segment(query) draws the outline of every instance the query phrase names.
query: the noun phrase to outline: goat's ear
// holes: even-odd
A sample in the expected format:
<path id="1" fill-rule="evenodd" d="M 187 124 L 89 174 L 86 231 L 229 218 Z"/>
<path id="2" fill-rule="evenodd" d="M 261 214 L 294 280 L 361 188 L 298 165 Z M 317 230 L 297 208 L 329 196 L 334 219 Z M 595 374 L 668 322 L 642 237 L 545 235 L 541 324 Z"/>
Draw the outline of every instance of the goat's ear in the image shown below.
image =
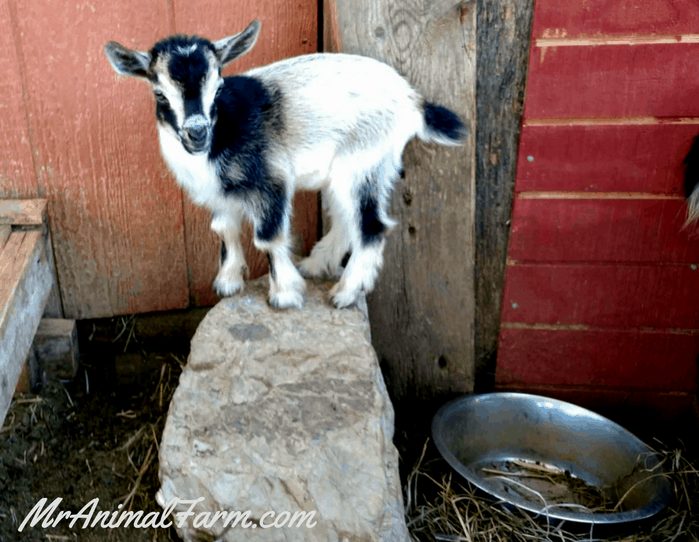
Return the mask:
<path id="1" fill-rule="evenodd" d="M 253 20 L 246 29 L 239 33 L 222 39 L 215 42 L 214 45 L 219 62 L 223 65 L 246 54 L 255 44 L 261 28 L 261 23 L 257 20 Z"/>
<path id="2" fill-rule="evenodd" d="M 147 77 L 150 60 L 150 53 L 132 50 L 116 42 L 112 41 L 105 45 L 104 50 L 107 57 L 112 66 L 117 73 L 124 75 L 140 77 Z"/>

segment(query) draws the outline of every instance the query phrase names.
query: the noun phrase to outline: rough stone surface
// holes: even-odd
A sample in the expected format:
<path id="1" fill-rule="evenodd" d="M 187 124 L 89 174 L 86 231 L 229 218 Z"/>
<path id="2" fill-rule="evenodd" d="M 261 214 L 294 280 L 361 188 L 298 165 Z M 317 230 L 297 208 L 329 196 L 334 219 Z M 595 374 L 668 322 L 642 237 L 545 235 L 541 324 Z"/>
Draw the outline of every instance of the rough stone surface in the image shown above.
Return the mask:
<path id="1" fill-rule="evenodd" d="M 160 448 L 160 502 L 162 506 L 173 499 L 204 499 L 193 512 L 251 511 L 250 519 L 258 521 L 265 512 L 317 511 L 315 528 L 225 528 L 219 523 L 210 528 L 193 526 L 195 517 L 177 531 L 184 540 L 254 541 L 410 541 L 404 519 L 396 450 L 392 443 L 394 424 L 393 411 L 370 339 L 366 309 L 335 310 L 328 304 L 328 285 L 309 285 L 303 310 L 275 311 L 266 304 L 267 280 L 249 282 L 243 295 L 224 299 L 207 314 L 193 338 L 190 357 L 172 401 Z M 176 511 L 186 510 L 188 505 L 179 505 Z"/>

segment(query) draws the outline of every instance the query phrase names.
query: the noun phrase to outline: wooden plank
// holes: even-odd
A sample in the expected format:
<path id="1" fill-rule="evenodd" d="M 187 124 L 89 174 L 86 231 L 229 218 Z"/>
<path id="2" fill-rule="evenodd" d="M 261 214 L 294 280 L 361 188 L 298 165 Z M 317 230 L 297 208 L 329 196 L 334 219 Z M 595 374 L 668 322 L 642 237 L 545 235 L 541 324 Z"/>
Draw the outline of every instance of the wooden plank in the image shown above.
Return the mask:
<path id="1" fill-rule="evenodd" d="M 590 199 L 571 197 L 571 199 L 517 199 L 513 211 L 509 258 L 521 262 L 628 262 L 647 263 L 654 262 L 699 263 L 699 235 L 690 229 L 682 229 L 687 208 L 683 199 Z"/>
<path id="2" fill-rule="evenodd" d="M 476 195 L 475 224 L 476 232 L 475 265 L 475 357 L 476 386 L 481 380 L 486 386 L 494 373 L 500 315 L 500 310 L 515 174 L 515 169 L 524 97 L 524 85 L 528 60 L 530 30 L 533 7 L 533 2 L 512 2 L 508 0 L 485 0 L 477 3 L 477 80 L 476 103 L 477 114 L 476 139 Z"/>
<path id="3" fill-rule="evenodd" d="M 387 239 L 384 268 L 375 292 L 369 297 L 373 341 L 394 399 L 439 397 L 450 393 L 472 390 L 474 380 L 474 172 L 474 139 L 470 138 L 464 148 L 448 149 L 414 143 L 409 145 L 404 157 L 406 179 L 398 186 L 392 212 L 400 223 Z M 458 3 L 439 1 L 430 3 L 392 0 L 358 0 L 354 2 L 333 2 L 343 51 L 371 56 L 387 62 L 408 78 L 427 98 L 452 108 L 463 117 L 472 135 L 475 124 L 476 5 L 474 1 Z"/>
<path id="4" fill-rule="evenodd" d="M 14 199 L 0 199 L 0 225 L 14 225 L 41 226 L 45 224 L 47 219 L 47 201 L 44 199 L 30 199 L 26 200 Z"/>
<path id="5" fill-rule="evenodd" d="M 2 250 L 10 235 L 11 231 L 11 226 L 7 225 L 0 225 L 0 254 Z"/>
<path id="6" fill-rule="evenodd" d="M 507 267 L 503 300 L 502 321 L 510 323 L 575 324 L 629 329 L 633 328 L 692 329 L 699 328 L 699 270 L 696 265 L 595 265 L 573 264 L 514 264 Z"/>
<path id="7" fill-rule="evenodd" d="M 0 116 L 3 128 L 0 132 L 0 198 L 36 197 L 39 192 L 33 159 L 30 134 L 24 97 L 23 70 L 23 61 L 19 54 L 18 32 L 10 0 L 0 0 L 0 72 L 2 76 L 0 80 Z"/>
<path id="8" fill-rule="evenodd" d="M 682 195 L 683 185 L 683 162 L 692 140 L 699 132 L 699 124 L 642 124 L 638 125 L 598 125 L 548 126 L 526 125 L 522 129 L 517 170 L 517 191 L 577 191 L 606 192 L 637 192 Z"/>
<path id="9" fill-rule="evenodd" d="M 576 38 L 601 35 L 669 35 L 696 34 L 699 28 L 699 11 L 695 0 L 626 0 L 622 2 L 614 0 L 537 0 L 532 36 L 536 38 L 551 37 Z"/>
<path id="10" fill-rule="evenodd" d="M 143 82 L 117 77 L 102 53 L 103 44 L 114 38 L 128 45 L 145 48 L 170 31 L 165 1 L 144 3 L 131 0 L 112 4 L 76 2 L 15 2 L 16 20 L 25 77 L 30 126 L 41 192 L 49 198 L 51 228 L 62 297 L 67 317 L 90 318 L 143 311 L 164 310 L 187 306 L 188 300 L 181 193 L 167 175 L 160 158 L 155 129 L 152 96 Z M 47 91 L 47 82 L 60 82 Z"/>
<path id="11" fill-rule="evenodd" d="M 247 1 L 236 2 L 235 10 L 230 10 L 230 2 L 226 0 L 205 0 L 198 2 L 178 1 L 174 3 L 174 18 L 177 32 L 201 34 L 214 40 L 240 31 L 255 17 L 262 22 L 261 34 L 254 48 L 249 54 L 227 67 L 225 74 L 229 75 L 284 58 L 317 51 L 317 0 L 301 0 L 292 4 L 283 0 Z M 220 241 L 210 230 L 210 213 L 186 201 L 184 207 L 188 273 L 191 302 L 196 305 L 211 305 L 218 299 L 212 289 L 212 282 L 217 272 Z M 317 197 L 313 194 L 297 194 L 294 204 L 294 217 L 293 228 L 299 238 L 298 252 L 306 254 L 317 239 L 318 225 Z M 247 228 L 245 236 L 246 255 L 251 279 L 267 272 L 267 258 L 253 248 L 251 238 L 251 230 Z M 226 17 L 221 17 L 220 13 L 226 13 Z"/>
<path id="12" fill-rule="evenodd" d="M 666 332 L 647 332 L 631 330 L 599 330 L 515 328 L 504 328 L 500 337 L 496 381 L 503 386 L 571 386 L 584 384 L 593 388 L 600 387 L 633 388 L 678 391 L 692 391 L 696 389 L 697 375 L 696 359 L 699 354 L 699 334 L 682 334 Z"/>
<path id="13" fill-rule="evenodd" d="M 52 283 L 52 277 L 47 260 L 45 250 L 44 233 L 37 231 L 13 232 L 0 255 L 0 424 L 4 419 L 8 408 L 46 303 Z"/>
<path id="14" fill-rule="evenodd" d="M 621 46 L 565 47 L 533 47 L 528 77 L 525 115 L 526 119 L 607 117 L 699 117 L 699 102 L 693 89 L 699 87 L 699 70 L 687 70 L 699 54 L 699 43 Z"/>

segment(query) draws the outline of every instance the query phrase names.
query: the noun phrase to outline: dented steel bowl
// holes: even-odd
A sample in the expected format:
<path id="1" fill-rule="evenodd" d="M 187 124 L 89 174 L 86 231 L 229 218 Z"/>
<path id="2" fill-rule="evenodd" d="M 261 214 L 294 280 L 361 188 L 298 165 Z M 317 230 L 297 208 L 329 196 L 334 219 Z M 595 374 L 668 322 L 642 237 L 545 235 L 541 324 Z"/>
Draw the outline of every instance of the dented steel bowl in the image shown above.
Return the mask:
<path id="1" fill-rule="evenodd" d="M 617 424 L 588 410 L 569 403 L 541 396 L 517 393 L 492 393 L 462 397 L 443 406 L 433 418 L 432 433 L 439 452 L 456 471 L 477 487 L 504 502 L 550 518 L 588 524 L 620 524 L 649 518 L 663 509 L 669 501 L 671 488 L 659 456 L 639 439 Z"/>

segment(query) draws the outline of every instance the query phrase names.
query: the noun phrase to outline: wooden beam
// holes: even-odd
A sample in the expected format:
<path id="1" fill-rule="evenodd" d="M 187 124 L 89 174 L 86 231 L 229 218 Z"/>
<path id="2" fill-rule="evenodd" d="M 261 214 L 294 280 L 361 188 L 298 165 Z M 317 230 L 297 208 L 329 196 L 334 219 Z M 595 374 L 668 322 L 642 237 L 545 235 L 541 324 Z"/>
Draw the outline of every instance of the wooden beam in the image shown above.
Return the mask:
<path id="1" fill-rule="evenodd" d="M 414 142 L 409 145 L 404 157 L 406 177 L 396 188 L 391 212 L 400 223 L 388 238 L 383 271 L 375 292 L 369 298 L 373 343 L 381 360 L 387 382 L 394 399 L 418 398 L 427 399 L 471 390 L 473 386 L 474 284 L 474 157 L 476 50 L 476 1 L 453 2 L 449 1 L 359 0 L 348 2 L 331 0 L 325 3 L 325 28 L 331 30 L 331 45 L 341 47 L 343 52 L 362 54 L 387 62 L 407 78 L 428 100 L 440 103 L 458 112 L 469 129 L 470 135 L 464 147 L 451 149 Z"/>
<path id="2" fill-rule="evenodd" d="M 40 231 L 16 231 L 11 234 L 0 255 L 0 423 L 4 420 L 19 377 L 41 318 L 53 281 L 53 276 L 48 264 L 44 233 Z"/>
<path id="3" fill-rule="evenodd" d="M 528 0 L 479 0 L 477 27 L 477 83 L 476 184 L 476 261 L 475 284 L 476 295 L 475 314 L 476 387 L 489 390 L 494 377 L 501 303 L 515 175 L 516 161 L 524 96 L 524 87 L 528 63 L 529 37 L 534 3 Z"/>
<path id="4" fill-rule="evenodd" d="M 24 200 L 12 199 L 0 199 L 0 224 L 5 225 L 34 226 L 41 226 L 46 223 L 47 213 L 47 200 L 43 199 L 28 199 Z"/>

